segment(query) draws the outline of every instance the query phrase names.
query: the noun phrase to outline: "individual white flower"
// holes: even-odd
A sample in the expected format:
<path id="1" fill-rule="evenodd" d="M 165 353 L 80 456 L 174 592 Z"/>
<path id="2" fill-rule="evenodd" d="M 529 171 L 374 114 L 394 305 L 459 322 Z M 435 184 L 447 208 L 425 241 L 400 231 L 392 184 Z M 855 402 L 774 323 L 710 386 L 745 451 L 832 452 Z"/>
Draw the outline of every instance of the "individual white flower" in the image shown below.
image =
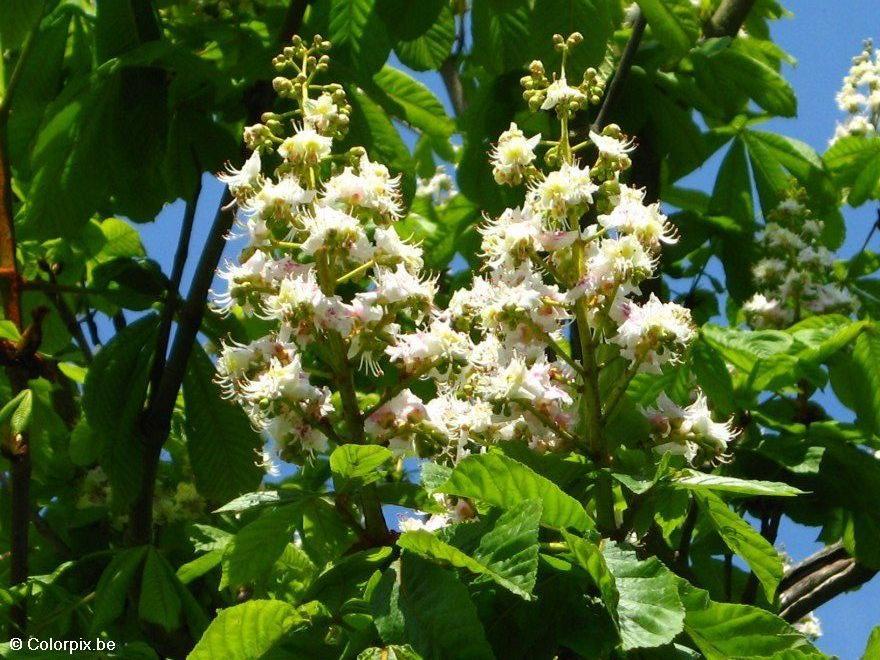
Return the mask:
<path id="1" fill-rule="evenodd" d="M 236 169 L 229 164 L 226 165 L 225 171 L 217 175 L 218 180 L 226 184 L 234 196 L 238 194 L 255 188 L 261 180 L 261 159 L 258 151 L 254 151 L 245 162 L 240 169 Z"/>
<path id="2" fill-rule="evenodd" d="M 700 455 L 722 461 L 730 443 L 737 435 L 730 420 L 723 422 L 714 422 L 704 394 L 699 393 L 693 403 L 683 408 L 674 403 L 664 392 L 657 399 L 657 409 L 646 409 L 645 413 L 652 428 L 652 432 L 657 440 L 654 450 L 659 453 L 670 453 L 684 456 L 692 465 Z"/>
<path id="3" fill-rule="evenodd" d="M 636 148 L 633 140 L 624 140 L 590 131 L 589 136 L 590 140 L 598 149 L 600 156 L 615 158 L 620 158 L 630 153 Z"/>
<path id="4" fill-rule="evenodd" d="M 784 275 L 788 268 L 788 263 L 778 258 L 769 257 L 761 259 L 755 263 L 752 269 L 753 276 L 758 283 L 771 283 L 780 280 Z"/>
<path id="5" fill-rule="evenodd" d="M 441 165 L 437 167 L 434 174 L 429 178 L 419 178 L 417 183 L 416 196 L 425 197 L 431 198 L 435 205 L 441 206 L 457 193 L 454 180 L 450 175 L 446 173 L 445 167 Z"/>
<path id="6" fill-rule="evenodd" d="M 502 267 L 515 268 L 542 247 L 540 240 L 544 233 L 540 217 L 532 213 L 528 209 L 508 208 L 496 219 L 490 221 L 479 230 L 483 236 L 482 246 L 483 254 L 488 266 L 494 270 Z"/>
<path id="7" fill-rule="evenodd" d="M 243 385 L 242 390 L 244 396 L 256 402 L 264 400 L 271 401 L 284 398 L 292 402 L 323 402 L 328 396 L 328 392 L 311 384 L 308 373 L 303 369 L 300 355 L 296 354 L 285 363 L 273 357 L 269 362 L 268 368 Z"/>
<path id="8" fill-rule="evenodd" d="M 490 160 L 493 167 L 493 175 L 497 183 L 504 185 L 517 185 L 522 181 L 525 170 L 534 162 L 536 156 L 534 150 L 540 142 L 541 134 L 536 135 L 530 138 L 526 138 L 524 133 L 512 122 L 508 130 L 504 131 L 490 153 Z"/>
<path id="9" fill-rule="evenodd" d="M 763 240 L 769 247 L 785 250 L 790 250 L 796 252 L 806 247 L 806 244 L 800 236 L 791 230 L 775 222 L 770 222 L 765 225 L 764 231 Z"/>
<path id="10" fill-rule="evenodd" d="M 403 429 L 423 421 L 428 415 L 423 401 L 407 388 L 399 393 L 366 418 L 364 428 L 367 434 L 373 437 L 379 437 L 398 433 Z"/>
<path id="11" fill-rule="evenodd" d="M 373 259 L 377 264 L 385 266 L 395 266 L 401 262 L 413 272 L 418 272 L 423 266 L 422 249 L 401 239 L 397 231 L 392 228 L 385 228 L 379 227 L 375 230 L 374 237 L 375 248 L 373 254 Z"/>
<path id="12" fill-rule="evenodd" d="M 464 361 L 469 354 L 471 342 L 468 336 L 452 329 L 448 322 L 440 319 L 435 319 L 427 330 L 403 335 L 398 338 L 395 344 L 386 348 L 385 352 L 393 362 L 401 362 L 410 374 L 422 366 L 443 361 L 447 362 Z"/>
<path id="13" fill-rule="evenodd" d="M 627 300 L 620 311 L 622 318 L 617 334 L 610 339 L 621 347 L 621 354 L 632 362 L 638 362 L 640 370 L 658 373 L 662 364 L 676 360 L 696 335 L 689 310 L 675 303 L 663 303 L 652 293 L 649 299 L 643 306 Z"/>
<path id="14" fill-rule="evenodd" d="M 491 404 L 481 400 L 468 400 L 457 398 L 453 392 L 446 391 L 441 393 L 426 404 L 427 419 L 430 424 L 444 435 L 450 439 L 455 454 L 450 457 L 456 460 L 462 458 L 461 451 L 464 446 L 473 435 L 479 436 L 489 430 L 493 423 L 494 416 Z"/>
<path id="15" fill-rule="evenodd" d="M 270 179 L 266 180 L 259 192 L 241 205 L 241 209 L 247 214 L 261 216 L 265 214 L 289 214 L 304 205 L 312 203 L 316 192 L 303 188 L 294 176 L 286 176 L 279 179 L 277 183 Z"/>
<path id="16" fill-rule="evenodd" d="M 509 363 L 502 367 L 486 386 L 486 396 L 493 399 L 510 400 L 521 400 L 539 407 L 557 402 L 563 405 L 568 405 L 572 403 L 572 398 L 569 392 L 553 379 L 554 367 L 541 359 L 530 366 L 521 358 L 513 358 Z"/>
<path id="17" fill-rule="evenodd" d="M 429 304 L 433 301 L 436 290 L 436 281 L 432 279 L 421 280 L 418 276 L 411 273 L 401 262 L 395 269 L 377 268 L 374 275 L 376 299 L 379 304 L 389 305 L 399 303 L 410 303 L 415 302 Z"/>
<path id="18" fill-rule="evenodd" d="M 567 82 L 566 78 L 563 74 L 559 79 L 553 81 L 548 87 L 546 91 L 546 97 L 541 107 L 542 110 L 549 110 L 561 105 L 567 110 L 569 105 L 573 103 L 582 104 L 586 103 L 586 95 L 578 88 L 569 86 Z"/>
<path id="19" fill-rule="evenodd" d="M 792 625 L 794 628 L 803 635 L 812 641 L 816 640 L 823 635 L 820 619 L 816 616 L 814 612 L 810 612 Z"/>
<path id="20" fill-rule="evenodd" d="M 332 96 L 325 92 L 320 95 L 317 99 L 307 99 L 304 110 L 304 125 L 321 133 L 323 133 L 337 122 L 340 116 L 340 109 L 333 100 Z"/>
<path id="21" fill-rule="evenodd" d="M 809 289 L 810 299 L 805 303 L 809 310 L 817 314 L 826 314 L 835 312 L 849 314 L 857 312 L 860 306 L 858 299 L 847 289 L 835 284 L 826 284 L 813 287 Z"/>
<path id="22" fill-rule="evenodd" d="M 424 531 L 435 532 L 451 524 L 451 518 L 445 514 L 434 514 L 430 515 L 415 511 L 415 515 L 411 515 L 399 514 L 398 521 L 398 529 L 402 532 Z"/>
<path id="23" fill-rule="evenodd" d="M 364 153 L 359 162 L 359 173 L 365 183 L 366 195 L 365 199 L 361 202 L 361 206 L 369 208 L 390 219 L 396 219 L 400 217 L 402 210 L 402 206 L 399 187 L 401 175 L 392 176 L 386 166 L 379 163 L 371 162 Z"/>
<path id="24" fill-rule="evenodd" d="M 616 230 L 617 232 L 636 236 L 645 246 L 654 249 L 659 249 L 661 243 L 674 244 L 678 239 L 675 229 L 668 221 L 666 216 L 660 211 L 659 203 L 644 205 L 644 191 L 627 186 L 622 183 L 618 203 L 610 213 L 598 216 L 598 222 L 603 227 Z"/>
<path id="25" fill-rule="evenodd" d="M 314 209 L 312 214 L 303 216 L 302 221 L 307 238 L 302 242 L 301 250 L 305 254 L 314 255 L 320 250 L 326 250 L 330 252 L 342 252 L 350 259 L 357 262 L 366 262 L 372 257 L 372 248 L 358 219 L 348 214 L 331 207 L 320 205 Z"/>
<path id="26" fill-rule="evenodd" d="M 589 256 L 587 262 L 587 271 L 586 290 L 591 290 L 604 284 L 621 285 L 632 287 L 651 275 L 656 265 L 656 257 L 647 251 L 641 241 L 634 235 L 625 235 L 618 238 L 610 238 L 602 239 Z"/>
<path id="27" fill-rule="evenodd" d="M 581 168 L 576 164 L 566 164 L 561 165 L 559 170 L 552 171 L 543 180 L 532 183 L 527 198 L 527 203 L 536 211 L 547 214 L 554 219 L 565 219 L 572 211 L 581 211 L 586 206 L 593 203 L 593 194 L 598 190 L 598 186 L 592 181 L 588 168 Z"/>
<path id="28" fill-rule="evenodd" d="M 317 164 L 329 156 L 331 152 L 332 138 L 322 135 L 312 128 L 306 126 L 297 129 L 294 135 L 285 139 L 278 148 L 278 154 L 287 161 L 296 165 L 305 165 L 312 166 Z"/>
<path id="29" fill-rule="evenodd" d="M 779 328 L 790 324 L 793 320 L 793 311 L 782 306 L 777 299 L 767 298 L 763 294 L 757 293 L 744 303 L 742 309 L 751 325 L 756 328 Z"/>
<path id="30" fill-rule="evenodd" d="M 304 340 L 310 339 L 312 328 L 332 329 L 346 336 L 351 330 L 353 321 L 348 308 L 338 295 L 327 296 L 322 291 L 316 279 L 314 271 L 310 270 L 281 280 L 278 292 L 265 297 L 261 315 L 265 318 L 279 320 L 295 329 L 297 337 Z"/>

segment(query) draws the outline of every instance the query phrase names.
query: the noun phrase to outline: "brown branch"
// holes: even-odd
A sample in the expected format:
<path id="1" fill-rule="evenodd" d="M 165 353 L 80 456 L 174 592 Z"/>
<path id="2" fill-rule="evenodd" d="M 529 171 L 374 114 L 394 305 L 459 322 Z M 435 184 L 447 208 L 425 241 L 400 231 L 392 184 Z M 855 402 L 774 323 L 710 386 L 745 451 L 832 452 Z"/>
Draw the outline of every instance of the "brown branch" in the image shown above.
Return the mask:
<path id="1" fill-rule="evenodd" d="M 723 0 L 704 27 L 704 35 L 708 37 L 722 37 L 727 36 L 732 37 L 737 34 L 755 3 L 755 0 Z"/>
<path id="2" fill-rule="evenodd" d="M 795 566 L 787 572 L 780 584 L 778 596 L 780 605 L 779 615 L 791 624 L 844 592 L 855 589 L 868 582 L 877 574 L 877 570 L 868 568 L 849 556 L 840 543 L 827 547 Z"/>
<path id="3" fill-rule="evenodd" d="M 592 131 L 597 132 L 601 131 L 607 121 L 610 111 L 619 97 L 632 66 L 634 58 L 637 52 L 646 27 L 646 20 L 642 12 L 638 11 L 637 16 L 633 24 L 630 37 L 625 47 L 613 77 L 604 97 L 596 118 L 591 127 Z"/>
<path id="4" fill-rule="evenodd" d="M 198 168 L 197 182 L 193 197 L 186 206 L 165 298 L 162 310 L 157 338 L 156 349 L 151 370 L 150 382 L 153 390 L 158 388 L 166 362 L 168 345 L 173 322 L 179 302 L 179 293 L 183 272 L 188 255 L 196 210 L 202 190 L 202 178 L 200 168 Z"/>

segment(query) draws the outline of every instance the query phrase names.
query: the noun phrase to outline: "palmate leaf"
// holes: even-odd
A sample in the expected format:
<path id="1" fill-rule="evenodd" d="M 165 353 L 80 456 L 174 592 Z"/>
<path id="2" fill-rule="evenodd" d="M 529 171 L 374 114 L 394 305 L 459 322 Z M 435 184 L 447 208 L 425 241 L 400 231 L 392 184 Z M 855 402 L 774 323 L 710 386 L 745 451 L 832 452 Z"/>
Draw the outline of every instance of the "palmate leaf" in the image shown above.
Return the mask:
<path id="1" fill-rule="evenodd" d="M 523 464 L 498 453 L 492 453 L 468 456 L 455 467 L 449 479 L 435 490 L 444 493 L 472 498 L 503 509 L 509 509 L 527 500 L 539 500 L 542 504 L 541 523 L 551 527 L 584 530 L 592 528 L 594 524 L 580 503 L 549 480 L 541 476 Z"/>
<path id="2" fill-rule="evenodd" d="M 379 90 L 374 90 L 374 98 L 395 115 L 416 129 L 436 140 L 447 140 L 455 128 L 453 120 L 447 116 L 444 106 L 428 87 L 396 68 L 386 65 L 372 78 Z"/>
<path id="3" fill-rule="evenodd" d="M 391 42 L 385 24 L 379 17 L 376 0 L 332 0 L 330 4 L 329 27 L 329 37 L 334 47 L 334 56 L 342 60 L 365 77 L 379 70 L 387 59 L 391 48 Z"/>
<path id="4" fill-rule="evenodd" d="M 482 537 L 473 557 L 424 530 L 406 532 L 397 540 L 399 546 L 422 557 L 467 570 L 475 575 L 489 579 L 515 594 L 527 600 L 531 599 L 537 575 L 539 547 L 538 542 L 538 528 L 541 511 L 540 501 L 527 500 L 520 505 L 502 514 L 487 533 Z"/>
<path id="5" fill-rule="evenodd" d="M 867 200 L 880 197 L 880 136 L 846 136 L 836 140 L 823 157 L 826 166 L 840 187 L 850 189 L 846 201 L 853 206 L 859 206 Z"/>
<path id="6" fill-rule="evenodd" d="M 253 600 L 248 602 L 222 610 L 212 622 L 189 656 L 189 660 L 211 660 L 217 658 L 227 658 L 231 660 L 248 660 L 261 657 L 280 641 L 285 634 L 304 620 L 294 606 L 282 601 L 268 600 Z"/>
<path id="7" fill-rule="evenodd" d="M 162 626 L 166 631 L 171 631 L 177 628 L 179 623 L 182 605 L 175 583 L 177 579 L 157 550 L 150 548 L 147 553 L 142 577 L 138 612 L 141 619 Z"/>
<path id="8" fill-rule="evenodd" d="M 422 657 L 435 659 L 490 660 L 494 657 L 466 586 L 451 572 L 411 553 L 404 553 L 400 560 L 385 571 L 371 598 L 371 608 L 379 635 L 386 644 L 398 644 L 409 643 Z"/>
<path id="9" fill-rule="evenodd" d="M 254 489 L 259 485 L 263 472 L 255 463 L 255 456 L 262 444 L 262 439 L 252 427 L 244 412 L 237 404 L 223 397 L 215 380 L 215 370 L 211 360 L 200 346 L 194 346 L 183 381 L 183 388 L 187 447 L 198 490 L 207 499 L 214 502 L 226 502 L 243 493 Z"/>
<path id="10" fill-rule="evenodd" d="M 783 575 L 783 567 L 782 558 L 772 545 L 741 517 L 730 509 L 724 501 L 710 492 L 695 491 L 694 495 L 701 508 L 723 541 L 732 551 L 744 559 L 762 585 L 768 600 L 772 602 L 778 585 Z"/>

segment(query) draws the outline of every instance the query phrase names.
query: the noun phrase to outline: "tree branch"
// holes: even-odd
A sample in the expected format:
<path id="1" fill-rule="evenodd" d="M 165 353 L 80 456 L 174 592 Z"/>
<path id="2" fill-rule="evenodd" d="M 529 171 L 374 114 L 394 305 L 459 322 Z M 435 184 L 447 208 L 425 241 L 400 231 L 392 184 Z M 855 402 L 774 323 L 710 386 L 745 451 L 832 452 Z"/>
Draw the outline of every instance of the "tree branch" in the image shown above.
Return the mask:
<path id="1" fill-rule="evenodd" d="M 860 564 L 848 554 L 841 544 L 839 543 L 827 547 L 793 567 L 787 572 L 780 584 L 778 595 L 780 604 L 779 615 L 791 624 L 844 592 L 857 588 L 871 580 L 878 572 Z"/>
<path id="2" fill-rule="evenodd" d="M 184 267 L 187 259 L 197 205 L 202 191 L 202 177 L 199 171 L 197 186 L 192 199 L 187 203 L 180 232 L 160 321 L 155 354 L 151 372 L 150 382 L 154 391 L 158 388 L 166 362 L 168 345 L 172 326 L 179 300 L 181 283 Z"/>
<path id="3" fill-rule="evenodd" d="M 619 97 L 632 66 L 634 58 L 637 52 L 646 27 L 646 20 L 642 12 L 638 11 L 637 16 L 633 24 L 630 37 L 625 47 L 613 77 L 604 97 L 596 118 L 591 127 L 591 131 L 598 132 L 605 126 L 611 109 Z"/>
<path id="4" fill-rule="evenodd" d="M 152 534 L 152 500 L 162 447 L 169 434 L 174 407 L 190 355 L 200 327 L 210 286 L 234 218 L 234 212 L 226 206 L 231 199 L 227 189 L 217 213 L 196 269 L 187 297 L 178 314 L 179 322 L 169 356 L 142 418 L 142 429 L 145 453 L 140 493 L 132 508 L 131 525 L 129 531 L 129 540 L 132 545 L 140 545 L 150 542 Z"/>
<path id="5" fill-rule="evenodd" d="M 704 36 L 713 37 L 735 36 L 743 24 L 755 3 L 755 0 L 723 0 L 704 27 Z"/>

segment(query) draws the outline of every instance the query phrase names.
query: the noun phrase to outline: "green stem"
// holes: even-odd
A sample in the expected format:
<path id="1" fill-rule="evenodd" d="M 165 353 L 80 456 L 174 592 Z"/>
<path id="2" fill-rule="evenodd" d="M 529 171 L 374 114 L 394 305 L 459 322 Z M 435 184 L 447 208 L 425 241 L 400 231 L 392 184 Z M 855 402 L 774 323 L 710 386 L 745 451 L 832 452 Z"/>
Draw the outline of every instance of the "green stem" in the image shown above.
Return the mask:
<path id="1" fill-rule="evenodd" d="M 372 259 L 350 271 L 336 279 L 337 284 L 343 283 L 362 274 L 371 268 L 375 263 Z"/>

